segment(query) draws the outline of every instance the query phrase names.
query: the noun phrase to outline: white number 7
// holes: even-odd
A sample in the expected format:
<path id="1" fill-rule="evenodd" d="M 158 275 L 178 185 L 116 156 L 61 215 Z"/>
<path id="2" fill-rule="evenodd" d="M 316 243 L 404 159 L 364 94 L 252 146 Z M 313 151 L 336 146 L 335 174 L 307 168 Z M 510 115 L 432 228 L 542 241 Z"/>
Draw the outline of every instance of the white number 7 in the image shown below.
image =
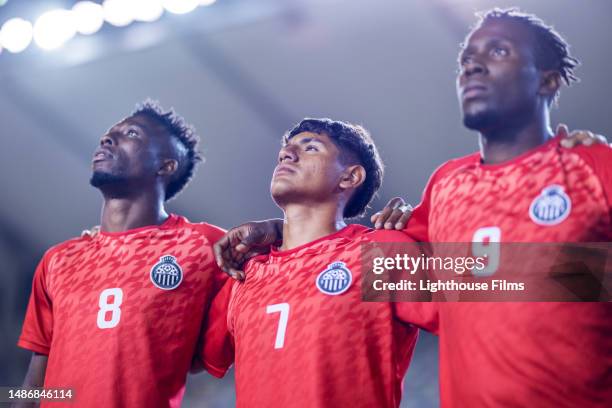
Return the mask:
<path id="1" fill-rule="evenodd" d="M 288 303 L 281 303 L 279 304 L 268 305 L 266 308 L 266 313 L 268 314 L 280 312 L 279 322 L 275 342 L 274 348 L 277 349 L 283 348 L 288 319 L 290 307 Z"/>

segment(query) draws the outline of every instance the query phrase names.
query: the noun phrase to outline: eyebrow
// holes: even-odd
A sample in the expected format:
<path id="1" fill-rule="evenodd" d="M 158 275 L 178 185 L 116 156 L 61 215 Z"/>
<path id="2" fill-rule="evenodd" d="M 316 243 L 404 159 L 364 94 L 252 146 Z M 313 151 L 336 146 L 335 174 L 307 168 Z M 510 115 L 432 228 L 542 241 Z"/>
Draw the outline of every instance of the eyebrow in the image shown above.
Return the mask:
<path id="1" fill-rule="evenodd" d="M 132 123 L 127 123 L 123 123 L 117 124 L 108 129 L 107 132 L 108 133 L 115 131 L 118 131 L 118 127 L 122 126 L 128 128 L 136 128 L 142 133 L 146 133 L 147 131 L 147 127 L 143 125 L 137 123 L 131 122 Z"/>
<path id="2" fill-rule="evenodd" d="M 304 145 L 302 144 L 307 144 L 313 142 L 319 143 L 320 144 L 325 145 L 325 143 L 321 140 L 315 137 L 307 137 L 302 139 L 297 143 Z"/>

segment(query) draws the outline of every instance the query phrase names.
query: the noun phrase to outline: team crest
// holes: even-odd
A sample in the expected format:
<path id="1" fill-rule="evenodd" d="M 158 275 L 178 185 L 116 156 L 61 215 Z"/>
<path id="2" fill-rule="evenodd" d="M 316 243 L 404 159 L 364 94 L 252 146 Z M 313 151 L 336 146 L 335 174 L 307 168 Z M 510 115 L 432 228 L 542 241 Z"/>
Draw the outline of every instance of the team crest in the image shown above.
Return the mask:
<path id="1" fill-rule="evenodd" d="M 532 202 L 529 209 L 529 215 L 533 222 L 540 225 L 549 226 L 555 225 L 560 223 L 568 217 L 571 211 L 571 202 L 570 198 L 565 192 L 562 186 L 558 185 L 551 185 L 544 188 L 540 194 Z"/>
<path id="2" fill-rule="evenodd" d="M 183 272 L 175 257 L 170 255 L 165 255 L 160 258 L 159 262 L 152 267 L 150 274 L 150 278 L 153 284 L 160 289 L 165 290 L 171 290 L 177 288 L 183 280 Z"/>
<path id="3" fill-rule="evenodd" d="M 352 282 L 352 275 L 350 271 L 343 262 L 335 262 L 327 266 L 329 267 L 319 274 L 316 280 L 316 286 L 322 293 L 330 295 L 338 295 L 344 293 L 350 286 Z"/>

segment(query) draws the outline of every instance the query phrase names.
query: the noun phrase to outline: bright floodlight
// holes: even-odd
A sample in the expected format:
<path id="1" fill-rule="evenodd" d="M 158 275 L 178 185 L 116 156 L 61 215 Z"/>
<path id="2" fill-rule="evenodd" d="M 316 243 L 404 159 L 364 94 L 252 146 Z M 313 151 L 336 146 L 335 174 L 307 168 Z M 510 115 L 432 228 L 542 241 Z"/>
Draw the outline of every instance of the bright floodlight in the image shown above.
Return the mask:
<path id="1" fill-rule="evenodd" d="M 13 18 L 6 21 L 3 25 L 0 31 L 0 43 L 2 47 L 13 53 L 18 53 L 26 49 L 32 40 L 32 26 L 30 22 L 20 18 Z"/>
<path id="2" fill-rule="evenodd" d="M 101 5 L 88 1 L 80 1 L 73 6 L 72 11 L 77 31 L 82 34 L 88 35 L 97 32 L 102 26 L 104 22 L 104 12 Z"/>
<path id="3" fill-rule="evenodd" d="M 163 0 L 163 7 L 168 11 L 175 14 L 184 14 L 190 12 L 196 8 L 199 4 L 199 0 Z"/>
<path id="4" fill-rule="evenodd" d="M 76 28 L 71 11 L 58 9 L 43 13 L 36 21 L 33 28 L 33 36 L 34 40 L 38 46 L 46 50 L 56 49 L 72 38 L 76 33 Z"/>
<path id="5" fill-rule="evenodd" d="M 162 0 L 128 0 L 131 4 L 133 18 L 134 17 L 137 21 L 152 22 L 158 19 L 163 15 L 164 9 L 162 4 Z"/>
<path id="6" fill-rule="evenodd" d="M 217 1 L 215 0 L 200 0 L 199 3 L 200 6 L 209 6 L 215 3 Z"/>
<path id="7" fill-rule="evenodd" d="M 113 25 L 120 27 L 129 25 L 134 19 L 131 6 L 131 1 L 125 0 L 105 0 L 103 3 L 104 17 L 107 22 Z"/>

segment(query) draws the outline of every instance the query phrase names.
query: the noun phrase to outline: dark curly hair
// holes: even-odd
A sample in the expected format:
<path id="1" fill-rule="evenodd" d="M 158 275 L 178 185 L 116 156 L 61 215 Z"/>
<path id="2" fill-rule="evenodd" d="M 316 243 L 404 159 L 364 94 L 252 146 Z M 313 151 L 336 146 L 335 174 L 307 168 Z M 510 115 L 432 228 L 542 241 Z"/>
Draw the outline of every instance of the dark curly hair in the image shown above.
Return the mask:
<path id="1" fill-rule="evenodd" d="M 283 138 L 283 143 L 287 143 L 291 138 L 300 133 L 307 132 L 327 135 L 340 150 L 340 160 L 344 163 L 350 163 L 357 159 L 358 163 L 366 170 L 366 178 L 362 185 L 355 191 L 345 207 L 343 217 L 350 218 L 363 216 L 369 204 L 381 186 L 384 174 L 384 166 L 376 147 L 368 131 L 361 126 L 341 121 L 336 121 L 326 118 L 317 119 L 313 118 L 306 118 L 286 132 Z"/>
<path id="2" fill-rule="evenodd" d="M 198 149 L 200 139 L 196 133 L 194 127 L 188 123 L 172 109 L 165 111 L 161 106 L 158 101 L 148 99 L 137 105 L 135 111 L 129 116 L 143 115 L 155 121 L 161 125 L 185 147 L 186 155 L 179 155 L 178 166 L 177 170 L 168 183 L 165 193 L 165 201 L 170 200 L 183 190 L 192 178 L 198 163 L 204 159 Z"/>
<path id="3" fill-rule="evenodd" d="M 568 86 L 579 80 L 574 71 L 580 65 L 580 61 L 574 57 L 570 55 L 569 45 L 565 40 L 553 27 L 546 24 L 543 20 L 532 14 L 522 12 L 516 8 L 495 8 L 487 11 L 476 13 L 479 19 L 475 29 L 488 22 L 494 20 L 505 20 L 515 22 L 522 24 L 532 32 L 534 40 L 536 67 L 541 70 L 552 70 L 557 71 L 564 82 Z M 558 91 L 554 98 L 558 98 Z"/>

